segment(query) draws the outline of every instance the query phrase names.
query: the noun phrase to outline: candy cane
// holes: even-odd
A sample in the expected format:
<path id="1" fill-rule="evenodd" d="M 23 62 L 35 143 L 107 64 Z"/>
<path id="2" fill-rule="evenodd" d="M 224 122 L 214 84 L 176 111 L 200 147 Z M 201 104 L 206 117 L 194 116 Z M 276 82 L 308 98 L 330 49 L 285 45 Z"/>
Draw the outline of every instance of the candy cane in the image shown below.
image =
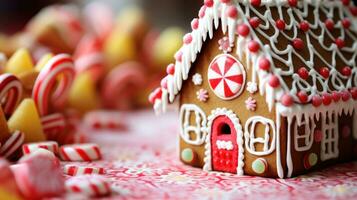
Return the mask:
<path id="1" fill-rule="evenodd" d="M 64 115 L 60 113 L 56 113 L 48 115 L 47 115 L 41 118 L 41 122 L 43 127 L 43 129 L 46 135 L 48 134 L 57 133 L 63 131 L 66 127 L 66 121 Z"/>
<path id="2" fill-rule="evenodd" d="M 22 84 L 21 83 L 19 79 L 15 76 L 11 74 L 5 73 L 7 74 L 1 74 L 0 77 L 0 99 L 4 112 L 6 116 L 10 116 L 13 112 L 20 101 L 22 96 L 23 90 Z"/>
<path id="3" fill-rule="evenodd" d="M 62 104 L 66 100 L 67 94 L 74 79 L 75 74 L 73 61 L 69 55 L 65 54 L 59 54 L 48 61 L 44 68 L 42 69 L 35 82 L 32 95 L 41 116 L 47 115 L 49 111 L 50 96 L 57 83 L 59 75 L 63 75 L 56 89 L 53 93 L 52 98 L 53 103 L 58 105 Z"/>

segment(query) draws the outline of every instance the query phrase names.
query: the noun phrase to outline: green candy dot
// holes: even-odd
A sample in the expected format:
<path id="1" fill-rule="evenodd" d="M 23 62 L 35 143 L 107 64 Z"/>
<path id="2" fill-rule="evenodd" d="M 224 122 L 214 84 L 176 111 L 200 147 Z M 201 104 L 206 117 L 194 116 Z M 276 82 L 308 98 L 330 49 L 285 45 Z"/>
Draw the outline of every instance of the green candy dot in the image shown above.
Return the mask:
<path id="1" fill-rule="evenodd" d="M 308 159 L 310 166 L 313 166 L 317 164 L 318 158 L 316 154 L 315 153 L 311 153 L 308 158 Z"/>
<path id="2" fill-rule="evenodd" d="M 181 154 L 181 158 L 184 162 L 191 163 L 193 160 L 194 159 L 194 155 L 193 154 L 195 153 L 191 150 L 193 149 L 187 148 L 186 148 L 182 150 Z"/>
<path id="3" fill-rule="evenodd" d="M 264 159 L 260 158 L 256 159 L 252 164 L 252 168 L 255 173 L 261 174 L 265 172 L 266 170 L 266 161 Z"/>

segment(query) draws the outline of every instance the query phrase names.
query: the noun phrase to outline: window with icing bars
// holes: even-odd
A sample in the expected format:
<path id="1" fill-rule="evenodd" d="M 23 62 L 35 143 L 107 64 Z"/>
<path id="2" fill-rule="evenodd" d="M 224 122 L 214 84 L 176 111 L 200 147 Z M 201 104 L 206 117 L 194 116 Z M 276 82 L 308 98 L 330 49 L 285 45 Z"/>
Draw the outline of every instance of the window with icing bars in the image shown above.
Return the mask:
<path id="1" fill-rule="evenodd" d="M 273 121 L 269 119 L 259 116 L 255 116 L 248 119 L 245 125 L 245 131 L 244 135 L 245 139 L 245 145 L 248 152 L 254 155 L 260 156 L 267 155 L 274 151 L 275 149 L 275 125 Z M 264 126 L 264 132 L 261 137 L 257 137 L 257 125 L 259 124 Z M 255 146 L 257 144 L 262 144 L 263 148 L 260 150 L 256 149 Z"/>
<path id="2" fill-rule="evenodd" d="M 339 154 L 338 143 L 339 136 L 338 129 L 337 114 L 334 112 L 330 115 L 324 113 L 321 118 L 322 120 L 322 129 L 323 137 L 321 143 L 321 159 L 322 161 L 334 158 L 337 158 Z"/>
<path id="3" fill-rule="evenodd" d="M 204 143 L 206 134 L 205 130 L 206 120 L 207 122 L 206 117 L 204 113 L 198 106 L 191 104 L 184 104 L 181 108 L 180 113 L 180 117 L 181 129 L 180 133 L 182 138 L 186 142 L 190 144 L 197 145 L 199 145 Z"/>
<path id="4" fill-rule="evenodd" d="M 295 133 L 294 142 L 295 150 L 298 151 L 305 151 L 309 150 L 312 146 L 314 139 L 314 131 L 316 126 L 313 120 L 314 119 L 307 118 L 305 116 L 299 124 L 297 119 L 296 118 L 294 125 L 294 135 Z"/>

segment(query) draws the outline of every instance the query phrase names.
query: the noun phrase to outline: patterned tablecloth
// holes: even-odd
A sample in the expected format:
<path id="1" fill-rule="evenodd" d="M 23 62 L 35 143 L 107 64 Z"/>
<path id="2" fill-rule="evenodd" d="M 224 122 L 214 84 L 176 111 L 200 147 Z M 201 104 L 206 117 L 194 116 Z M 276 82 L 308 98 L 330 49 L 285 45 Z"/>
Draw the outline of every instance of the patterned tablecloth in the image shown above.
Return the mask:
<path id="1" fill-rule="evenodd" d="M 113 188 L 117 194 L 109 197 L 115 199 L 233 199 L 333 199 L 357 199 L 357 162 L 343 164 L 307 175 L 289 179 L 271 179 L 247 176 L 239 177 L 233 174 L 217 173 L 208 173 L 196 168 L 183 165 L 178 159 L 178 114 L 173 112 L 157 117 L 150 111 L 143 111 L 132 113 L 125 113 L 121 117 L 128 125 L 127 131 L 112 132 L 108 131 L 90 131 L 89 139 L 101 145 L 104 157 L 103 161 L 93 162 L 88 165 L 103 166 L 108 170 L 106 175 L 112 183 Z"/>

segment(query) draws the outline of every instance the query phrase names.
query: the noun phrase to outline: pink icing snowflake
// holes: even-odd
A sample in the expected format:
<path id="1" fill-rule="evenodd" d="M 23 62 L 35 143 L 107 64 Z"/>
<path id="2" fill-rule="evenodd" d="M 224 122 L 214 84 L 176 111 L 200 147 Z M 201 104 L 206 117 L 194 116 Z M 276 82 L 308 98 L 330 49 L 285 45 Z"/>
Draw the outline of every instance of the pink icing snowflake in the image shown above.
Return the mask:
<path id="1" fill-rule="evenodd" d="M 207 101 L 208 97 L 208 91 L 204 89 L 200 89 L 200 90 L 196 92 L 197 98 L 199 100 L 203 102 Z"/>
<path id="2" fill-rule="evenodd" d="M 231 52 L 232 50 L 233 44 L 230 43 L 228 37 L 224 37 L 218 41 L 219 46 L 219 50 L 221 50 L 225 53 Z"/>
<path id="3" fill-rule="evenodd" d="M 251 97 L 250 97 L 245 101 L 246 107 L 247 109 L 251 111 L 255 111 L 256 107 L 256 100 Z"/>

